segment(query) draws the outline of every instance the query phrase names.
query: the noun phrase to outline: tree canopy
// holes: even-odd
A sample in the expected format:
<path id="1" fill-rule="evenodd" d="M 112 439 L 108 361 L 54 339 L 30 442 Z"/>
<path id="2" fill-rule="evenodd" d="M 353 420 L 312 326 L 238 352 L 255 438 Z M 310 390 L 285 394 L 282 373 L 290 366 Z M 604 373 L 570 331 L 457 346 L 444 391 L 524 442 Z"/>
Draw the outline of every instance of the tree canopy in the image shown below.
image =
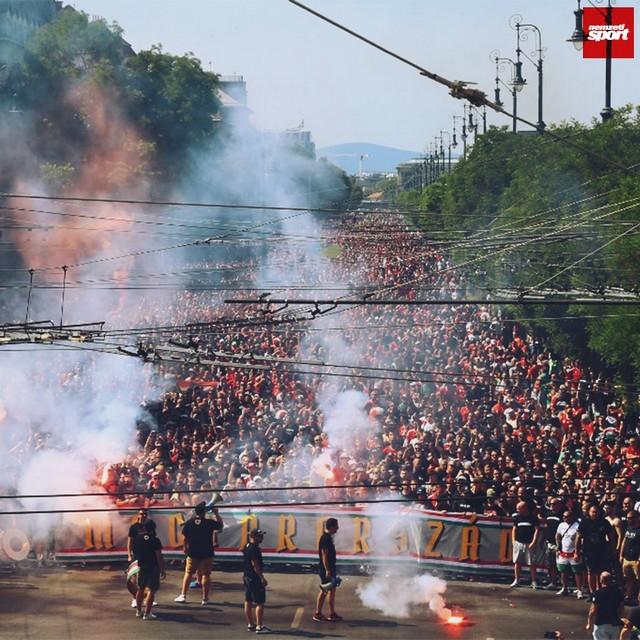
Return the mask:
<path id="1" fill-rule="evenodd" d="M 582 147 L 581 149 L 545 135 L 516 135 L 503 129 L 493 128 L 477 139 L 466 161 L 461 161 L 451 174 L 420 192 L 402 193 L 401 204 L 418 208 L 423 214 L 415 217 L 415 223 L 450 248 L 454 264 L 474 260 L 466 270 L 484 295 L 506 287 L 526 292 L 541 284 L 540 289 L 566 291 L 638 291 L 637 267 L 640 257 L 640 211 L 640 181 L 636 167 L 640 161 L 640 108 L 628 106 L 617 111 L 609 123 L 586 126 L 572 121 L 552 128 L 554 133 Z M 511 307 L 511 314 L 547 333 L 553 347 L 594 364 L 612 365 L 622 380 L 640 382 L 640 313 L 628 307 L 548 306 Z M 605 161 L 608 157 L 633 170 L 623 171 Z"/>

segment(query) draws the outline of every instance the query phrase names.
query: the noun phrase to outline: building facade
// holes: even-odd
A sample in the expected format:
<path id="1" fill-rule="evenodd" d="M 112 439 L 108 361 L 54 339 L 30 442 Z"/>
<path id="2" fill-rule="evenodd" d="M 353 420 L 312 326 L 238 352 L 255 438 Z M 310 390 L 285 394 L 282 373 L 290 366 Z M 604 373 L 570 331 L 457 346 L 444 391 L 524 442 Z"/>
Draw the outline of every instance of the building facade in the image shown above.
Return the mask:
<path id="1" fill-rule="evenodd" d="M 0 0 L 0 87 L 4 85 L 12 66 L 20 63 L 23 57 L 26 43 L 29 38 L 37 29 L 53 20 L 55 16 L 62 8 L 62 2 L 54 0 Z"/>

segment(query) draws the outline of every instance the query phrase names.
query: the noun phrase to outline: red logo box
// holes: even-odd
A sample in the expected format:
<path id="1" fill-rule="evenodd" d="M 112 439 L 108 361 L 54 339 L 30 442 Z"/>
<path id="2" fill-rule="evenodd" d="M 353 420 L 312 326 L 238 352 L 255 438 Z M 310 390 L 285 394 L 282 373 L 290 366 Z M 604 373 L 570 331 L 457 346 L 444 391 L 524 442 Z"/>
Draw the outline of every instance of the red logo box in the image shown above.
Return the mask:
<path id="1" fill-rule="evenodd" d="M 611 58 L 634 58 L 634 7 L 628 7 L 588 7 L 583 9 L 583 30 L 585 37 L 583 52 L 583 58 L 606 58 L 607 41 L 611 41 Z M 612 19 L 607 20 L 608 11 Z"/>

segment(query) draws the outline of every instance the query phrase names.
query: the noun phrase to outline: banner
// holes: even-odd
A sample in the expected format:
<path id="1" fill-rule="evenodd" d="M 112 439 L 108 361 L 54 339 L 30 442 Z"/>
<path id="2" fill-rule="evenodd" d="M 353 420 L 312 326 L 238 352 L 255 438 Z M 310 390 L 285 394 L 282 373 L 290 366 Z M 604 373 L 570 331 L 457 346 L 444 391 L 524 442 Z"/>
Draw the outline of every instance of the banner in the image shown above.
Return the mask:
<path id="1" fill-rule="evenodd" d="M 221 561 L 239 561 L 250 530 L 259 527 L 267 532 L 261 549 L 267 562 L 299 564 L 317 564 L 317 544 L 327 517 L 337 517 L 340 529 L 334 538 L 340 564 L 363 565 L 417 563 L 425 567 L 472 573 L 511 573 L 511 520 L 485 517 L 468 517 L 412 508 L 405 508 L 392 514 L 374 512 L 379 508 L 376 504 L 373 508 L 326 509 L 319 513 L 317 509 L 305 507 L 241 509 L 225 508 L 220 511 L 224 521 L 224 530 L 218 534 L 217 558 Z M 128 528 L 135 519 L 135 512 L 115 512 L 80 518 L 72 514 L 66 515 L 56 533 L 56 559 L 63 561 L 86 561 L 125 560 Z M 149 515 L 156 522 L 158 535 L 163 545 L 165 557 L 169 559 L 183 558 L 181 528 L 192 512 L 187 510 L 150 510 Z"/>

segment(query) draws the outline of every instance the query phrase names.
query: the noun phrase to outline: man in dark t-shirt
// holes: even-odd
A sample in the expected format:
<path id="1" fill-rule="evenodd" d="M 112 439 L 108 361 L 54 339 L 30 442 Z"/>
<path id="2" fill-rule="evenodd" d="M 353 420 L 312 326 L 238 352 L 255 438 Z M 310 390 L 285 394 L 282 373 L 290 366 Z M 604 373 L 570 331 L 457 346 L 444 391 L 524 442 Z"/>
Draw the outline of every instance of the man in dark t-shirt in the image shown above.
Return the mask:
<path id="1" fill-rule="evenodd" d="M 206 518 L 206 506 L 204 501 L 195 507 L 195 515 L 184 524 L 182 532 L 184 539 L 184 550 L 187 556 L 181 594 L 175 598 L 175 602 L 186 603 L 186 594 L 193 575 L 197 572 L 201 576 L 202 594 L 202 605 L 209 604 L 210 575 L 214 556 L 214 533 L 223 529 L 223 521 L 217 509 L 212 509 L 215 520 Z"/>
<path id="2" fill-rule="evenodd" d="M 315 622 L 331 621 L 338 622 L 343 619 L 335 612 L 335 598 L 336 588 L 339 583 L 336 573 L 337 568 L 336 563 L 336 551 L 333 538 L 339 528 L 338 522 L 336 518 L 328 518 L 325 524 L 324 531 L 319 540 L 318 548 L 319 558 L 319 563 L 318 570 L 320 579 L 321 587 L 317 597 L 316 608 L 313 618 Z M 328 594 L 330 614 L 327 619 L 322 613 L 323 606 Z"/>
<path id="3" fill-rule="evenodd" d="M 513 518 L 512 536 L 512 543 L 513 553 L 512 557 L 514 566 L 514 579 L 510 586 L 516 588 L 519 584 L 522 565 L 528 565 L 530 569 L 531 579 L 531 588 L 538 589 L 536 578 L 536 566 L 532 556 L 532 552 L 535 548 L 538 540 L 539 532 L 539 519 L 531 510 L 529 504 L 525 501 L 520 501 L 516 506 L 516 513 Z"/>
<path id="4" fill-rule="evenodd" d="M 148 518 L 148 513 L 146 509 L 139 509 L 136 520 L 129 528 L 127 542 L 127 554 L 129 563 L 133 563 L 136 559 L 133 552 L 133 544 L 140 532 L 143 531 L 147 523 L 155 524 L 152 520 Z M 137 591 L 137 571 L 133 576 L 131 583 L 128 579 L 128 587 L 133 596 L 134 596 L 131 603 L 131 608 L 136 608 L 137 606 L 135 595 Z M 129 569 L 135 571 L 135 565 Z"/>
<path id="5" fill-rule="evenodd" d="M 586 629 L 593 632 L 594 640 L 613 638 L 618 638 L 623 610 L 624 596 L 618 587 L 612 584 L 612 575 L 608 572 L 603 572 L 598 576 L 601 587 L 594 593 L 593 601 L 589 610 Z"/>
<path id="6" fill-rule="evenodd" d="M 253 529 L 249 534 L 249 543 L 243 548 L 243 580 L 245 587 L 245 596 L 244 609 L 247 621 L 248 631 L 256 631 L 256 633 L 267 633 L 271 630 L 263 625 L 264 605 L 266 601 L 266 587 L 268 583 L 263 573 L 263 561 L 260 545 L 264 538 L 265 532 L 259 529 Z"/>
<path id="7" fill-rule="evenodd" d="M 140 509 L 138 512 L 136 521 L 130 526 L 128 533 L 127 547 L 128 561 L 131 562 L 136 559 L 133 554 L 133 542 L 137 536 L 145 527 L 145 523 L 153 523 L 153 520 L 148 519 L 148 513 L 146 509 Z"/>
<path id="8" fill-rule="evenodd" d="M 578 555 L 583 557 L 587 570 L 589 588 L 592 594 L 600 587 L 599 576 L 602 571 L 609 569 L 615 552 L 615 533 L 610 523 L 601 515 L 600 508 L 596 505 L 591 505 L 588 509 L 587 517 L 581 520 L 576 541 L 576 548 Z"/>
<path id="9" fill-rule="evenodd" d="M 136 616 L 145 619 L 152 619 L 156 617 L 151 611 L 155 594 L 159 588 L 161 578 L 166 576 L 161 542 L 156 535 L 156 525 L 151 521 L 147 521 L 139 532 L 133 543 L 133 552 L 139 566 L 138 581 L 138 589 L 136 595 Z M 146 591 L 147 592 L 144 615 L 141 611 Z"/>

